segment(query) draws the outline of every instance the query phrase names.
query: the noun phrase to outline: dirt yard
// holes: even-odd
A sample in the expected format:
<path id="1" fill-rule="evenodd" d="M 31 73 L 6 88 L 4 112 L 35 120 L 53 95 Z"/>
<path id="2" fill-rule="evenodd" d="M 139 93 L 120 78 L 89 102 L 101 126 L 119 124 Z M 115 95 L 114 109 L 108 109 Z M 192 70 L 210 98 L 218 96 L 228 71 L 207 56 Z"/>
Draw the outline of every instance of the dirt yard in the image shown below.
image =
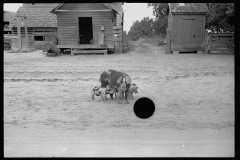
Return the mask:
<path id="1" fill-rule="evenodd" d="M 135 50 L 127 54 L 95 55 L 64 55 L 56 57 L 47 57 L 40 51 L 29 53 L 8 53 L 4 51 L 4 157 L 111 157 L 183 157 L 187 156 L 196 157 L 216 157 L 220 156 L 231 157 L 235 156 L 234 139 L 235 120 L 234 99 L 234 55 L 182 54 L 165 54 L 164 47 L 150 44 L 145 40 L 140 40 L 135 45 Z M 139 87 L 139 93 L 135 94 L 133 99 L 129 99 L 130 105 L 121 100 L 121 104 L 117 104 L 116 97 L 112 100 L 108 98 L 107 102 L 102 102 L 101 97 L 96 97 L 95 101 L 91 101 L 90 88 L 100 84 L 98 80 L 101 72 L 108 69 L 114 69 L 126 72 Z M 154 101 L 156 109 L 152 117 L 148 119 L 140 119 L 136 117 L 133 111 L 134 102 L 140 97 L 148 97 Z"/>

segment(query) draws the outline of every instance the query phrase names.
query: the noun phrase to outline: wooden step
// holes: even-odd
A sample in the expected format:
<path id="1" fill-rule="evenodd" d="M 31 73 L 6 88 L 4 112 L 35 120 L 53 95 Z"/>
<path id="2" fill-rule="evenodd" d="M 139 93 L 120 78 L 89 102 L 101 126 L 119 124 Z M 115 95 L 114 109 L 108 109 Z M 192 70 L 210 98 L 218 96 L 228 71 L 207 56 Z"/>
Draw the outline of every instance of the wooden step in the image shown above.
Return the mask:
<path id="1" fill-rule="evenodd" d="M 72 50 L 71 53 L 71 55 L 79 54 L 86 53 L 104 53 L 104 55 L 107 55 L 107 50 L 82 50 L 76 51 L 78 50 Z"/>
<path id="2" fill-rule="evenodd" d="M 96 44 L 88 44 L 74 45 L 56 45 L 57 48 L 69 48 L 84 49 L 94 49 L 92 50 L 97 49 L 101 49 L 114 48 L 114 44 L 113 43 L 111 44 L 104 45 Z"/>

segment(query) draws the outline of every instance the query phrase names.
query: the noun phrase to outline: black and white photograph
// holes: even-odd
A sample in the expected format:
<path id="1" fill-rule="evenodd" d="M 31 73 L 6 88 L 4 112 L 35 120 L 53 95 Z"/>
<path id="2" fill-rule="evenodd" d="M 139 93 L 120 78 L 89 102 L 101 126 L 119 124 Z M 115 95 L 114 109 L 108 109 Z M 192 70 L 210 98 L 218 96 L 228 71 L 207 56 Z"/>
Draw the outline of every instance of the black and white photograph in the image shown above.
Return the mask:
<path id="1" fill-rule="evenodd" d="M 3 3 L 4 37 L 3 57 L 4 91 L 3 103 L 4 157 L 104 157 L 235 157 L 235 42 L 234 38 L 235 24 L 234 3 L 156 3 L 122 2 L 100 3 L 85 1 L 78 3 L 41 3 L 37 1 L 26 3 Z"/>

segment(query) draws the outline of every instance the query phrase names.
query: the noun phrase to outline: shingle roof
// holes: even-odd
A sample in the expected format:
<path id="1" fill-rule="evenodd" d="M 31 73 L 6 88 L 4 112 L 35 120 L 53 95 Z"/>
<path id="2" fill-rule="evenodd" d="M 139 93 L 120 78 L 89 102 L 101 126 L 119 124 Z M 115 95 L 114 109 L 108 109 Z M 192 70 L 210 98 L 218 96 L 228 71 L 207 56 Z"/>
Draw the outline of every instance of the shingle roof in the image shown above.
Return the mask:
<path id="1" fill-rule="evenodd" d="M 206 4 L 207 3 L 169 3 L 169 9 L 171 13 L 181 13 L 186 12 L 184 13 L 188 12 L 190 13 L 193 12 L 202 13 L 206 13 L 208 12 L 208 8 Z"/>
<path id="2" fill-rule="evenodd" d="M 8 21 L 9 22 L 15 17 L 16 13 L 14 12 L 8 11 L 4 11 L 4 21 Z"/>
<path id="3" fill-rule="evenodd" d="M 103 3 L 103 4 L 111 9 L 115 10 L 118 14 L 122 14 L 122 5 L 120 5 L 120 2 L 116 2 L 118 3 Z M 64 3 L 60 3 L 60 4 L 51 10 L 51 13 L 55 13 L 56 10 L 61 7 Z"/>
<path id="4" fill-rule="evenodd" d="M 50 10 L 51 12 L 52 8 L 26 8 L 21 6 L 18 10 L 17 13 L 18 16 L 23 16 L 23 15 L 27 16 L 27 26 L 30 27 L 57 27 L 57 18 L 55 14 L 50 13 Z M 17 26 L 17 21 L 15 17 L 11 22 L 12 26 L 15 27 Z"/>
<path id="5" fill-rule="evenodd" d="M 122 6 L 123 5 L 119 2 L 115 3 L 104 3 L 105 5 L 110 7 L 110 8 L 114 10 L 120 15 L 121 15 L 123 11 Z"/>

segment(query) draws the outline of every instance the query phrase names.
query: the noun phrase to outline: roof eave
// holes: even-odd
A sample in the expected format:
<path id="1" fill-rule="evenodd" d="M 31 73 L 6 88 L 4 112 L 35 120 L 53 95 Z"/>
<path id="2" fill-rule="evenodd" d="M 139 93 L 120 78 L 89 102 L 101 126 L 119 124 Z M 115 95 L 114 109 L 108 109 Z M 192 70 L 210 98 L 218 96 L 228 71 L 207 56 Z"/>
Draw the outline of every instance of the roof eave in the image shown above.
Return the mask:
<path id="1" fill-rule="evenodd" d="M 109 3 L 102 3 L 110 9 L 113 10 L 119 15 L 121 15 L 121 13 L 113 8 L 109 5 L 107 4 Z"/>
<path id="2" fill-rule="evenodd" d="M 188 13 L 195 14 L 207 14 L 207 12 L 169 12 L 172 14 L 190 14 Z"/>
<path id="3" fill-rule="evenodd" d="M 181 14 L 182 13 L 195 13 L 200 14 L 198 13 L 203 14 L 207 14 L 209 12 L 208 8 L 201 9 L 201 11 L 191 11 L 193 12 L 189 11 L 181 11 L 183 12 L 179 11 L 171 11 L 173 10 L 172 5 L 172 3 L 168 3 L 169 7 L 169 12 L 171 13 L 175 13 L 173 14 L 177 13 Z"/>
<path id="4" fill-rule="evenodd" d="M 62 3 L 60 4 L 50 11 L 50 13 L 56 14 L 57 11 L 56 10 L 61 7 L 64 3 Z M 104 5 L 110 9 L 115 11 L 116 13 L 120 15 L 122 13 L 120 13 L 116 10 L 114 9 L 106 3 L 103 3 Z"/>
<path id="5" fill-rule="evenodd" d="M 60 4 L 51 10 L 50 13 L 56 14 L 56 10 L 61 7 L 64 3 L 60 3 Z"/>

